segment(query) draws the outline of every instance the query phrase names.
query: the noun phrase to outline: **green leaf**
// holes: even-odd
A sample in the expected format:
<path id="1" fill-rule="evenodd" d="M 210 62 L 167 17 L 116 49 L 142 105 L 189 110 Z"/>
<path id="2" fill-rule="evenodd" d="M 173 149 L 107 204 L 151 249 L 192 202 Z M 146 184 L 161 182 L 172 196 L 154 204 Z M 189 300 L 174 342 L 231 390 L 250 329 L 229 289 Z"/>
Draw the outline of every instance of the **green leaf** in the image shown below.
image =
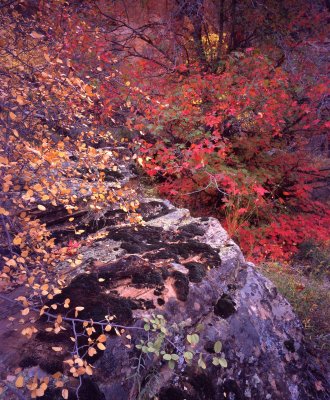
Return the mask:
<path id="1" fill-rule="evenodd" d="M 219 358 L 219 363 L 223 368 L 227 368 L 228 364 L 226 359 L 222 358 Z"/>
<path id="2" fill-rule="evenodd" d="M 212 361 L 213 365 L 218 366 L 219 364 L 219 358 L 215 357 L 214 357 Z"/>
<path id="3" fill-rule="evenodd" d="M 192 344 L 198 344 L 199 340 L 199 335 L 197 334 L 193 334 L 192 337 Z"/>
<path id="4" fill-rule="evenodd" d="M 146 346 L 142 346 L 142 352 L 147 353 L 148 353 L 148 347 Z"/>
<path id="5" fill-rule="evenodd" d="M 170 369 L 174 369 L 175 367 L 175 362 L 172 360 L 171 359 L 168 363 L 168 365 Z"/>
<path id="6" fill-rule="evenodd" d="M 216 353 L 220 353 L 222 349 L 222 343 L 220 341 L 216 341 L 218 342 L 215 342 L 214 346 L 214 350 Z"/>
<path id="7" fill-rule="evenodd" d="M 204 361 L 200 355 L 200 357 L 198 361 L 198 366 L 203 369 L 206 369 L 206 365 Z"/>
<path id="8" fill-rule="evenodd" d="M 150 329 L 150 325 L 149 324 L 145 324 L 144 326 L 144 330 L 147 331 L 151 330 Z"/>
<path id="9" fill-rule="evenodd" d="M 193 357 L 193 353 L 188 351 L 184 353 L 184 358 L 187 360 L 191 360 Z"/>
<path id="10" fill-rule="evenodd" d="M 190 344 L 194 345 L 198 343 L 199 341 L 199 335 L 195 334 L 191 334 L 193 335 L 187 335 L 187 340 Z"/>
<path id="11" fill-rule="evenodd" d="M 172 360 L 177 361 L 179 358 L 180 357 L 176 354 L 172 354 L 171 357 Z"/>
<path id="12" fill-rule="evenodd" d="M 172 355 L 170 354 L 164 354 L 163 357 L 164 360 L 170 361 L 172 359 Z"/>

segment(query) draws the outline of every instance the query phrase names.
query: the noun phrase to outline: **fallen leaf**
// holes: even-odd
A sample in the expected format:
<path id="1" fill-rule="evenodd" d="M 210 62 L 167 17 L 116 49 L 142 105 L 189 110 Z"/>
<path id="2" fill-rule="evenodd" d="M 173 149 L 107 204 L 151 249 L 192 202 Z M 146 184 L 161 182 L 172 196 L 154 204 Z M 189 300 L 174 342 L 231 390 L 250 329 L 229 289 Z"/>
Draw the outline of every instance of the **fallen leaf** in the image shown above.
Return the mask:
<path id="1" fill-rule="evenodd" d="M 52 350 L 56 352 L 58 352 L 62 351 L 62 347 L 52 347 Z"/>
<path id="2" fill-rule="evenodd" d="M 18 388 L 22 388 L 24 385 L 24 378 L 21 374 L 16 380 L 15 385 Z"/>
<path id="3" fill-rule="evenodd" d="M 34 31 L 29 35 L 35 39 L 40 39 L 44 37 L 44 35 L 39 33 L 35 31 Z"/>

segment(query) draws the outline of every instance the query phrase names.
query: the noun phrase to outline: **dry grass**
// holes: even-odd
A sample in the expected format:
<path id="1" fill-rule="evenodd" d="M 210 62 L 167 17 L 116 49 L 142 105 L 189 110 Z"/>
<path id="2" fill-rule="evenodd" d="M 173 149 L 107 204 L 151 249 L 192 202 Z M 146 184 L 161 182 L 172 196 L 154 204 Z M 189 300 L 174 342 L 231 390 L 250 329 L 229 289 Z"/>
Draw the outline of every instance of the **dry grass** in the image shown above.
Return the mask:
<path id="1" fill-rule="evenodd" d="M 324 264 L 321 266 L 324 273 L 320 274 L 318 268 L 315 268 L 316 273 L 309 272 L 306 276 L 306 266 L 287 266 L 277 263 L 264 263 L 261 267 L 262 271 L 277 287 L 279 291 L 290 303 L 303 324 L 305 329 L 306 338 L 315 349 L 321 351 L 326 358 L 330 358 L 330 284 L 327 278 Z M 308 270 L 311 268 L 309 264 Z"/>

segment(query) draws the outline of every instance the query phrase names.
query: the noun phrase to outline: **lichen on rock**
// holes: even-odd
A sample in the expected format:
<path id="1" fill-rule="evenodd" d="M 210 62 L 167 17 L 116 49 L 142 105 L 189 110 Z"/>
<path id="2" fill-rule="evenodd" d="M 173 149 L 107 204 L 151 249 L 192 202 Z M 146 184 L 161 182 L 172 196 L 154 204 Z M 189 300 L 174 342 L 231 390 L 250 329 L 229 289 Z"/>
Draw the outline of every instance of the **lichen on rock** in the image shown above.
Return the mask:
<path id="1" fill-rule="evenodd" d="M 83 265 L 81 274 L 75 277 L 64 291 L 52 300 L 63 304 L 64 298 L 70 298 L 72 305 L 85 307 L 79 318 L 102 320 L 106 314 L 116 315 L 115 323 L 141 327 L 141 319 L 156 314 L 163 315 L 168 325 L 176 324 L 182 326 L 173 339 L 178 349 L 182 348 L 186 335 L 199 330 L 200 339 L 194 350 L 206 353 L 206 371 L 179 362 L 173 372 L 162 360 L 149 354 L 143 357 L 143 368 L 139 369 L 140 352 L 135 346 L 147 333 L 131 333 L 132 341 L 129 347 L 126 336 L 108 335 L 106 349 L 102 356 L 90 360 L 95 368 L 93 378 L 82 382 L 92 399 L 143 399 L 238 400 L 248 399 L 259 400 L 326 400 L 329 392 L 325 377 L 315 361 L 305 350 L 302 326 L 289 304 L 277 291 L 270 281 L 260 274 L 254 265 L 246 262 L 239 248 L 229 237 L 219 222 L 213 218 L 192 218 L 187 210 L 176 209 L 169 202 L 156 199 L 142 199 L 140 210 L 145 216 L 145 225 L 120 227 L 115 224 L 109 225 L 106 237 L 97 241 L 92 254 L 89 246 L 80 249 L 91 261 Z M 65 357 L 55 356 L 45 364 L 46 342 L 55 338 L 39 334 L 30 342 L 38 351 L 32 361 L 27 351 L 22 355 L 21 366 L 26 368 L 36 365 L 49 370 L 61 364 Z M 228 368 L 212 366 L 213 346 L 216 341 L 221 341 Z M 68 337 L 62 333 L 61 344 L 69 350 Z M 39 326 L 48 322 L 41 318 L 38 322 Z M 317 382 L 321 382 L 324 390 L 318 390 Z"/>

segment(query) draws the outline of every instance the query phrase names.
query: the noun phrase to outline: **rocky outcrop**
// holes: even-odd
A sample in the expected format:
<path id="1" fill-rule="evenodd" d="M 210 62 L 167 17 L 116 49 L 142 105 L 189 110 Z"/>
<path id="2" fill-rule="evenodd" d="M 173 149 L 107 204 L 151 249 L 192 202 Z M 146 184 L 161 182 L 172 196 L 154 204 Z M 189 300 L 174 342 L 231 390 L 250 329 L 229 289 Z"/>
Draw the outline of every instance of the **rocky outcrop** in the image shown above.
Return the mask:
<path id="1" fill-rule="evenodd" d="M 302 327 L 288 302 L 279 294 L 273 284 L 258 272 L 254 265 L 246 262 L 239 248 L 229 237 L 218 221 L 213 218 L 192 218 L 187 210 L 174 208 L 169 202 L 156 199 L 143 199 L 140 207 L 145 223 L 140 226 L 120 225 L 122 212 L 114 210 L 98 238 L 93 243 L 81 247 L 79 251 L 83 256 L 79 274 L 74 276 L 69 286 L 51 301 L 62 305 L 65 298 L 70 298 L 72 310 L 77 306 L 85 307 L 78 317 L 85 319 L 103 320 L 105 315 L 115 315 L 115 323 L 134 328 L 119 336 L 111 331 L 108 336 L 105 351 L 89 358 L 95 368 L 92 378 L 84 378 L 79 393 L 79 399 L 127 400 L 132 399 L 187 400 L 244 400 L 312 400 L 329 398 L 329 389 L 320 365 L 309 355 L 304 346 Z M 58 335 L 40 331 L 21 357 L 21 366 L 27 369 L 39 367 L 50 373 L 65 369 L 63 362 L 67 355 L 64 351 L 51 358 L 47 349 L 51 345 L 60 345 L 69 352 L 72 347 L 68 333 L 64 331 Z M 143 354 L 135 347 L 142 340 L 153 340 L 153 334 L 143 329 L 143 318 L 149 318 L 153 315 L 162 315 L 171 334 L 166 352 L 179 354 L 174 370 L 170 369 L 167 362 L 153 353 Z M 187 335 L 197 333 L 200 338 L 193 351 L 202 353 L 207 368 L 198 368 L 197 361 L 187 364 L 182 355 L 186 348 Z M 213 365 L 214 345 L 219 340 L 222 344 L 221 356 L 227 360 L 227 368 Z M 48 393 L 48 398 L 59 398 L 55 391 Z M 40 319 L 38 327 L 48 324 L 45 319 Z"/>

